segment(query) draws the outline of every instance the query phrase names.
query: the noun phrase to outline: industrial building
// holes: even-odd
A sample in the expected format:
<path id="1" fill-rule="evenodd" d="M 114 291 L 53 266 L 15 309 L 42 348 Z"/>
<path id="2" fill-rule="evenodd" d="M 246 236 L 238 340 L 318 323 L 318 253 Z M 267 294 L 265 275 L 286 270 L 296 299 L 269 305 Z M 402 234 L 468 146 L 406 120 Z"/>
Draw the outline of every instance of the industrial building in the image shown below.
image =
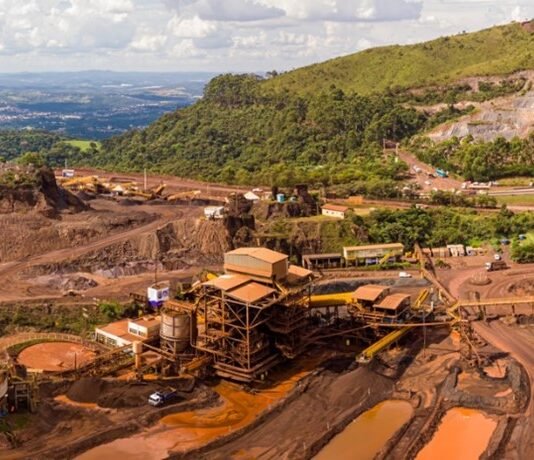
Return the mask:
<path id="1" fill-rule="evenodd" d="M 124 319 L 95 329 L 95 341 L 105 344 L 118 347 L 122 347 L 130 345 L 137 341 L 148 341 L 157 338 L 160 330 L 161 317 L 157 316 L 149 316 L 136 319 Z"/>
<path id="2" fill-rule="evenodd" d="M 309 296 L 313 272 L 303 268 L 289 265 L 288 256 L 265 248 L 241 248 L 225 254 L 224 264 L 225 274 L 215 279 L 203 283 L 201 299 L 199 303 L 199 315 L 203 324 L 199 329 L 195 348 L 204 352 L 213 358 L 213 367 L 218 375 L 242 381 L 249 381 L 266 372 L 280 361 L 283 356 L 295 356 L 306 339 L 306 310 L 302 308 L 288 308 L 297 306 L 301 307 Z"/>
<path id="3" fill-rule="evenodd" d="M 307 269 L 312 270 L 316 269 L 320 269 L 339 268 L 344 266 L 344 259 L 342 253 L 329 253 L 325 254 L 312 254 L 303 256 L 303 266 Z"/>
<path id="4" fill-rule="evenodd" d="M 345 218 L 346 214 L 350 209 L 349 207 L 338 205 L 330 204 L 326 204 L 321 207 L 322 213 L 322 215 L 336 218 L 343 219 Z"/>
<path id="5" fill-rule="evenodd" d="M 388 244 L 384 244 L 343 247 L 343 256 L 347 265 L 370 265 L 387 262 L 395 262 L 400 260 L 404 252 L 404 246 L 400 243 L 392 243 Z"/>
<path id="6" fill-rule="evenodd" d="M 258 279 L 265 282 L 266 281 L 270 283 L 287 278 L 289 264 L 287 255 L 276 252 L 266 248 L 240 248 L 225 254 L 224 259 L 224 270 L 228 273 L 245 274 L 254 279 Z"/>
<path id="7" fill-rule="evenodd" d="M 158 372 L 164 373 L 189 372 L 193 369 L 205 368 L 219 376 L 240 382 L 251 382 L 264 378 L 271 369 L 283 360 L 296 358 L 309 345 L 331 335 L 339 336 L 359 325 L 373 324 L 377 333 L 381 324 L 404 321 L 411 310 L 411 300 L 408 294 L 392 293 L 390 286 L 375 284 L 363 285 L 354 291 L 314 294 L 314 275 L 309 269 L 290 264 L 287 255 L 261 247 L 235 249 L 224 255 L 224 274 L 206 276 L 203 281 L 193 284 L 183 294 L 183 300 L 166 300 L 160 311 L 160 316 L 121 321 L 96 329 L 96 341 L 120 347 L 136 343 L 135 360 L 137 368 L 160 366 Z M 144 357 L 149 352 L 160 356 L 159 362 Z M 383 250 L 399 249 L 402 245 L 384 245 Z M 338 254 L 330 258 L 340 261 L 342 255 Z"/>

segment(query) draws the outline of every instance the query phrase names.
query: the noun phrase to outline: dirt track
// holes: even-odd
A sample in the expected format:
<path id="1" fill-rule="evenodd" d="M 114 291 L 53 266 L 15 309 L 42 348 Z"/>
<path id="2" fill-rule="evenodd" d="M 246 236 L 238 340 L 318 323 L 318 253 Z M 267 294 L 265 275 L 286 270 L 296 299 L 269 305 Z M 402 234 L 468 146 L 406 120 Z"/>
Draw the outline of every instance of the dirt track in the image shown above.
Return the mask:
<path id="1" fill-rule="evenodd" d="M 473 323 L 474 330 L 484 339 L 496 347 L 508 353 L 523 365 L 529 376 L 531 384 L 531 394 L 528 408 L 517 425 L 511 439 L 511 444 L 507 447 L 506 458 L 510 458 L 525 459 L 534 458 L 534 440 L 532 436 L 534 428 L 534 355 L 532 351 L 534 343 L 534 334 L 532 330 L 521 330 L 507 326 L 500 322 L 495 321 L 490 323 L 477 322 Z"/>
<path id="2" fill-rule="evenodd" d="M 135 207 L 136 211 L 148 211 L 154 215 L 154 220 L 147 224 L 106 236 L 105 238 L 76 247 L 56 250 L 43 254 L 34 256 L 0 265 L 0 301 L 11 301 L 22 300 L 31 298 L 35 299 L 40 297 L 49 298 L 48 294 L 41 296 L 37 294 L 24 295 L 24 289 L 16 286 L 27 286 L 27 283 L 20 282 L 19 276 L 22 271 L 36 265 L 48 264 L 78 257 L 91 252 L 104 249 L 118 242 L 125 241 L 137 236 L 154 231 L 177 219 L 196 216 L 200 214 L 200 208 L 194 207 L 164 205 L 160 206 L 145 206 Z"/>
<path id="3" fill-rule="evenodd" d="M 234 186 L 210 183 L 167 175 L 159 175 L 149 174 L 147 177 L 147 188 L 153 188 L 163 183 L 167 185 L 165 193 L 170 194 L 182 191 L 195 190 L 201 190 L 202 194 L 226 197 L 230 192 L 243 191 L 248 191 L 251 187 L 241 186 Z M 100 178 L 107 180 L 111 178 L 130 181 L 134 181 L 141 185 L 143 184 L 144 178 L 142 173 L 118 173 L 89 168 L 80 168 L 75 170 L 78 177 L 97 175 Z M 55 172 L 59 175 L 62 172 L 59 170 Z"/>

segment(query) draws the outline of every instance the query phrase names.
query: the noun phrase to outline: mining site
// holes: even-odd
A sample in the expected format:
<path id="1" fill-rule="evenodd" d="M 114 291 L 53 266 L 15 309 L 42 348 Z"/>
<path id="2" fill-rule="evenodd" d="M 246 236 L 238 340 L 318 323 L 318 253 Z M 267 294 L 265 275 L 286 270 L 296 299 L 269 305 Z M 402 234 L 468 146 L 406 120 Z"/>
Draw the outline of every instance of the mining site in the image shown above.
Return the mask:
<path id="1" fill-rule="evenodd" d="M 3 172 L 13 178 L 11 186 L 0 189 L 0 300 L 1 306 L 0 457 L 4 459 L 319 459 L 346 458 L 369 459 L 532 458 L 534 454 L 533 425 L 534 265 L 513 263 L 505 250 L 498 258 L 491 247 L 477 250 L 454 244 L 446 248 L 405 247 L 400 243 L 344 246 L 325 254 L 309 220 L 299 223 L 289 241 L 273 231 L 273 218 L 302 219 L 316 214 L 320 206 L 305 186 L 298 186 L 285 201 L 280 191 L 228 187 L 166 177 L 113 174 L 81 169 L 74 177 L 62 177 L 62 171 L 5 165 Z M 323 216 L 334 215 L 341 212 L 340 205 L 323 205 Z"/>

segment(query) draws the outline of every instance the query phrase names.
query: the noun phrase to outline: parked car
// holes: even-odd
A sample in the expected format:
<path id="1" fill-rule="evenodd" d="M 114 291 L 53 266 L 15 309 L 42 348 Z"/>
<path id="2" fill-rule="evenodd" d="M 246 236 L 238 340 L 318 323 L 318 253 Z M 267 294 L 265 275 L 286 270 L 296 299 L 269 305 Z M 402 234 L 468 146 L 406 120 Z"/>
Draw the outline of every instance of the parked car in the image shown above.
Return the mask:
<path id="1" fill-rule="evenodd" d="M 402 272 L 399 272 L 399 278 L 412 278 L 412 275 L 409 273 L 404 271 L 400 271 Z"/>

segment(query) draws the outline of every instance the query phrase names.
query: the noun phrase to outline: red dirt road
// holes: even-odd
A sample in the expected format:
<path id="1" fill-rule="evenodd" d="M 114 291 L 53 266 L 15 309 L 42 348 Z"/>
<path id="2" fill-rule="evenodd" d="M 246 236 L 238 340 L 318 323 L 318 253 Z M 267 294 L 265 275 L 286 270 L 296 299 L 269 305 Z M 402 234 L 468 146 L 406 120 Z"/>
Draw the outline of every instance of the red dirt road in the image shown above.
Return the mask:
<path id="1" fill-rule="evenodd" d="M 517 456 L 510 456 L 509 452 L 505 452 L 505 458 L 514 458 L 525 459 L 534 458 L 534 441 L 532 434 L 534 427 L 534 353 L 532 352 L 534 344 L 534 333 L 531 329 L 523 330 L 516 327 L 513 328 L 498 321 L 489 323 L 479 322 L 473 322 L 473 328 L 484 340 L 501 350 L 508 353 L 523 365 L 530 378 L 531 386 L 530 385 L 531 394 L 529 405 L 524 415 L 524 421 L 520 420 L 515 429 L 514 433 L 517 437 L 516 442 Z"/>

